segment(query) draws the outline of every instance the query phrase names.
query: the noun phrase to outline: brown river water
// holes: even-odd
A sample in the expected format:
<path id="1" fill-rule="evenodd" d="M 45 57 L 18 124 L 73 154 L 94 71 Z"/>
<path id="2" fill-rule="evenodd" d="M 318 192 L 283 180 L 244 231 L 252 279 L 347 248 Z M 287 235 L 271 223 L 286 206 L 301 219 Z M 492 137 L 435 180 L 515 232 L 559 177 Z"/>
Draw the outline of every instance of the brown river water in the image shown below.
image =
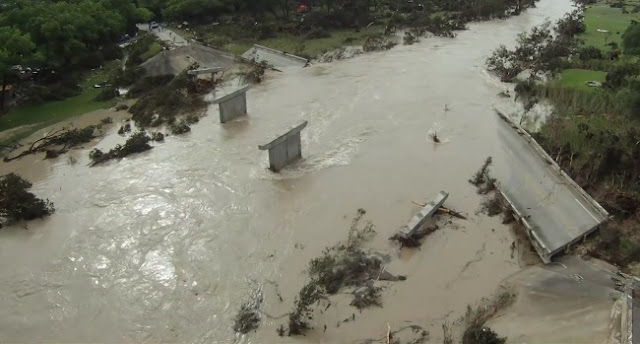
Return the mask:
<path id="1" fill-rule="evenodd" d="M 0 231 L 0 342 L 84 342 L 309 343 L 313 342 L 350 343 L 386 336 L 387 321 L 394 330 L 411 322 L 430 330 L 429 342 L 441 342 L 441 323 L 458 319 L 470 305 L 492 294 L 502 280 L 520 269 L 518 259 L 510 256 L 511 232 L 499 219 L 476 213 L 482 199 L 467 181 L 488 155 L 499 161 L 502 151 L 492 104 L 500 101 L 496 94 L 506 88 L 484 71 L 484 60 L 498 44 L 513 44 L 518 33 L 543 22 L 545 18 L 556 19 L 571 10 L 570 0 L 541 0 L 536 8 L 508 20 L 476 23 L 453 39 L 427 38 L 418 43 L 328 64 L 274 74 L 248 93 L 249 117 L 221 126 L 215 106 L 186 136 L 170 137 L 151 151 L 100 167 L 88 168 L 88 149 L 73 152 L 79 162 L 72 166 L 64 157 L 48 162 L 42 173 L 34 173 L 35 165 L 23 164 L 24 171 L 35 180 L 33 192 L 54 201 L 57 211 L 50 219 L 28 223 L 29 229 L 7 228 Z M 390 284 L 383 293 L 384 307 L 357 312 L 340 294 L 329 311 L 314 318 L 315 329 L 305 337 L 278 338 L 275 329 L 287 320 L 263 317 L 259 331 L 243 336 L 236 335 L 231 328 L 238 307 L 258 287 L 264 295 L 263 311 L 276 317 L 292 309 L 293 297 L 305 282 L 305 265 L 326 247 L 346 238 L 350 222 L 358 208 L 365 208 L 378 233 L 370 246 L 393 257 L 387 270 L 408 276 L 406 281 Z M 401 253 L 386 239 L 406 223 L 419 208 L 410 202 L 432 199 L 441 189 L 450 193 L 447 205 L 469 215 L 469 221 L 457 220 L 429 236 L 420 250 Z M 302 134 L 304 159 L 277 175 L 268 171 L 267 153 L 256 148 L 302 119 L 310 122 Z M 111 134 L 96 144 L 107 149 L 124 139 Z M 436 130 L 443 143 L 433 144 L 428 135 Z M 335 325 L 355 312 L 357 321 Z M 285 301 L 280 303 L 273 282 Z"/>

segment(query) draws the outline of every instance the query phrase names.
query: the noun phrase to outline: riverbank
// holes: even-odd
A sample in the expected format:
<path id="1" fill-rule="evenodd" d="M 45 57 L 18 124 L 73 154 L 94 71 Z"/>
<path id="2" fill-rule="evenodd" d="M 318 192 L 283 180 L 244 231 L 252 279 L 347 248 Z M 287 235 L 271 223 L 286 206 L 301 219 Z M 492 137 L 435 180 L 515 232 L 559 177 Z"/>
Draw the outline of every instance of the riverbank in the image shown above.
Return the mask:
<path id="1" fill-rule="evenodd" d="M 51 132 L 65 128 L 82 128 L 92 125 L 101 125 L 103 131 L 108 135 L 114 133 L 124 120 L 130 118 L 131 114 L 126 110 L 122 110 L 118 111 L 112 108 L 91 111 L 76 116 L 72 118 L 62 119 L 58 122 L 46 125 L 38 124 L 13 129 L 0 132 L 0 142 L 11 141 L 18 145 L 15 151 L 19 151 L 36 140 Z M 0 175 L 4 175 L 10 173 L 17 173 L 32 182 L 39 182 L 46 178 L 52 167 L 60 161 L 65 161 L 71 165 L 80 159 L 79 155 L 89 149 L 103 138 L 99 138 L 78 148 L 70 150 L 68 153 L 54 160 L 47 160 L 43 159 L 44 153 L 38 154 L 28 155 L 18 159 L 7 162 L 0 162 Z M 112 119 L 113 124 L 103 124 L 102 121 L 108 117 Z M 24 136 L 17 140 L 16 137 Z M 132 101 L 127 102 L 130 105 Z"/>
<path id="2" fill-rule="evenodd" d="M 60 101 L 55 101 L 38 104 L 29 104 L 21 105 L 0 116 L 0 132 L 2 135 L 0 139 L 0 146 L 5 146 L 19 141 L 31 135 L 36 130 L 83 114 L 102 109 L 113 107 L 115 104 L 115 100 L 104 101 L 100 101 L 96 99 L 101 92 L 101 88 L 94 88 L 94 85 L 102 85 L 107 79 L 106 69 L 99 69 L 90 73 L 81 85 L 81 89 L 79 94 Z"/>
<path id="3" fill-rule="evenodd" d="M 348 46 L 363 45 L 369 38 L 395 33 L 397 29 L 415 29 L 422 34 L 428 31 L 435 35 L 454 36 L 454 31 L 464 29 L 466 24 L 473 21 L 489 20 L 498 18 L 503 19 L 520 13 L 535 4 L 536 0 L 527 0 L 514 3 L 508 1 L 494 2 L 490 5 L 484 4 L 471 5 L 467 4 L 454 4 L 444 1 L 434 1 L 426 5 L 415 3 L 392 4 L 380 3 L 373 7 L 351 9 L 319 3 L 314 7 L 299 13 L 295 13 L 287 11 L 279 15 L 274 12 L 253 17 L 249 14 L 227 17 L 223 16 L 213 23 L 186 28 L 181 25 L 175 30 L 189 39 L 196 39 L 211 47 L 231 52 L 236 55 L 241 55 L 255 43 L 311 59 L 333 50 Z"/>

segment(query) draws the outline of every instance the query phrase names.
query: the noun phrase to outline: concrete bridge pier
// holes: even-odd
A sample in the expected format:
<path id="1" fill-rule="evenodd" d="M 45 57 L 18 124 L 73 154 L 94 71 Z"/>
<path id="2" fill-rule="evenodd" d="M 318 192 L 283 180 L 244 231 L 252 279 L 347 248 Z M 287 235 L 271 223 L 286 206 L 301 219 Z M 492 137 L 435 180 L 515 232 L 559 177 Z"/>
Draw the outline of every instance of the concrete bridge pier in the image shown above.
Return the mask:
<path id="1" fill-rule="evenodd" d="M 303 121 L 302 123 L 297 125 L 267 144 L 257 146 L 261 150 L 268 150 L 269 156 L 270 169 L 274 172 L 278 172 L 287 165 L 301 158 L 301 139 L 300 132 L 306 127 L 308 123 L 307 121 Z"/>
<path id="2" fill-rule="evenodd" d="M 225 123 L 237 117 L 247 114 L 247 108 L 246 93 L 250 87 L 250 85 L 246 85 L 241 88 L 218 99 L 214 100 L 214 102 L 219 104 L 219 114 L 221 123 Z"/>

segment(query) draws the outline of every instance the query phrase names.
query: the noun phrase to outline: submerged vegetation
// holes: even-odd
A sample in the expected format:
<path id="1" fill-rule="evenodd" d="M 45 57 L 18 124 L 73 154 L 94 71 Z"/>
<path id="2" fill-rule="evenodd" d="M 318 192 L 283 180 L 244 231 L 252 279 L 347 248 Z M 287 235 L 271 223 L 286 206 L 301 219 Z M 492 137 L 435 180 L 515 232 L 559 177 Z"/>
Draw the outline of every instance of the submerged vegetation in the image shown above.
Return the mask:
<path id="1" fill-rule="evenodd" d="M 166 123 L 171 125 L 176 121 L 176 117 L 183 114 L 201 110 L 206 105 L 199 91 L 194 83 L 190 82 L 186 70 L 174 78 L 171 77 L 169 82 L 152 90 L 141 96 L 137 102 L 128 109 L 133 114 L 132 118 L 139 127 L 156 127 Z M 195 65 L 189 68 L 196 68 Z"/>
<path id="2" fill-rule="evenodd" d="M 484 299 L 475 308 L 468 306 L 463 321 L 466 327 L 462 337 L 462 344 L 502 344 L 506 343 L 506 338 L 500 337 L 493 331 L 489 328 L 485 326 L 486 322 L 500 311 L 512 305 L 516 299 L 516 294 L 508 288 L 502 290 L 491 299 Z"/>
<path id="3" fill-rule="evenodd" d="M 11 173 L 0 177 L 0 216 L 10 221 L 30 220 L 38 218 L 43 218 L 50 215 L 54 212 L 54 205 L 48 200 L 43 200 L 37 197 L 32 193 L 26 190 L 32 187 L 31 183 L 15 173 Z"/>
<path id="4" fill-rule="evenodd" d="M 151 138 L 146 133 L 141 131 L 133 134 L 128 138 L 124 145 L 119 145 L 105 153 L 95 147 L 89 154 L 89 156 L 92 161 L 90 166 L 94 166 L 105 162 L 112 159 L 121 159 L 131 154 L 143 152 L 151 149 L 153 147 L 149 145 Z"/>
<path id="5" fill-rule="evenodd" d="M 311 322 L 315 308 L 323 301 L 327 302 L 326 309 L 332 304 L 328 297 L 346 289 L 354 296 L 350 304 L 360 310 L 372 306 L 382 306 L 381 294 L 382 288 L 377 285 L 377 281 L 394 281 L 407 279 L 403 276 L 394 276 L 384 270 L 384 260 L 373 252 L 367 252 L 362 248 L 363 244 L 375 234 L 373 224 L 369 221 L 362 221 L 365 214 L 364 209 L 359 209 L 351 224 L 347 241 L 325 249 L 320 257 L 315 258 L 310 261 L 308 271 L 309 280 L 301 289 L 294 302 L 294 309 L 290 312 L 286 332 L 283 325 L 279 331 L 279 335 L 302 335 L 313 327 Z"/>
<path id="6" fill-rule="evenodd" d="M 265 73 L 267 69 L 272 68 L 267 61 L 261 60 L 256 60 L 255 58 L 249 61 L 249 69 L 246 71 L 241 73 L 241 78 L 244 84 L 253 83 L 260 83 L 263 81 Z"/>
<path id="7" fill-rule="evenodd" d="M 233 330 L 237 333 L 245 334 L 258 328 L 261 319 L 260 314 L 260 307 L 263 301 L 262 289 L 257 289 L 252 293 L 247 301 L 243 302 L 234 320 Z"/>

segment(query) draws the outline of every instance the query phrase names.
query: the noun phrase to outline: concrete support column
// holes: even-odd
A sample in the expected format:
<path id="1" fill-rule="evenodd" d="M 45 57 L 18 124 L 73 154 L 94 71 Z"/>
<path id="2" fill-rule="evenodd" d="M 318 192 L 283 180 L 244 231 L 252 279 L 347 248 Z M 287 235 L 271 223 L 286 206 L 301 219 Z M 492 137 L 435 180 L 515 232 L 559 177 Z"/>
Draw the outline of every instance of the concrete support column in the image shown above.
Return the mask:
<path id="1" fill-rule="evenodd" d="M 247 114 L 247 108 L 246 93 L 251 86 L 247 85 L 233 92 L 213 101 L 219 104 L 220 122 L 225 123 L 237 117 Z"/>
<path id="2" fill-rule="evenodd" d="M 268 150 L 270 169 L 275 172 L 279 172 L 283 168 L 289 164 L 301 158 L 301 130 L 305 128 L 308 123 L 309 122 L 305 121 L 300 124 L 292 128 L 284 134 L 281 135 L 269 143 L 257 147 L 261 150 Z"/>

